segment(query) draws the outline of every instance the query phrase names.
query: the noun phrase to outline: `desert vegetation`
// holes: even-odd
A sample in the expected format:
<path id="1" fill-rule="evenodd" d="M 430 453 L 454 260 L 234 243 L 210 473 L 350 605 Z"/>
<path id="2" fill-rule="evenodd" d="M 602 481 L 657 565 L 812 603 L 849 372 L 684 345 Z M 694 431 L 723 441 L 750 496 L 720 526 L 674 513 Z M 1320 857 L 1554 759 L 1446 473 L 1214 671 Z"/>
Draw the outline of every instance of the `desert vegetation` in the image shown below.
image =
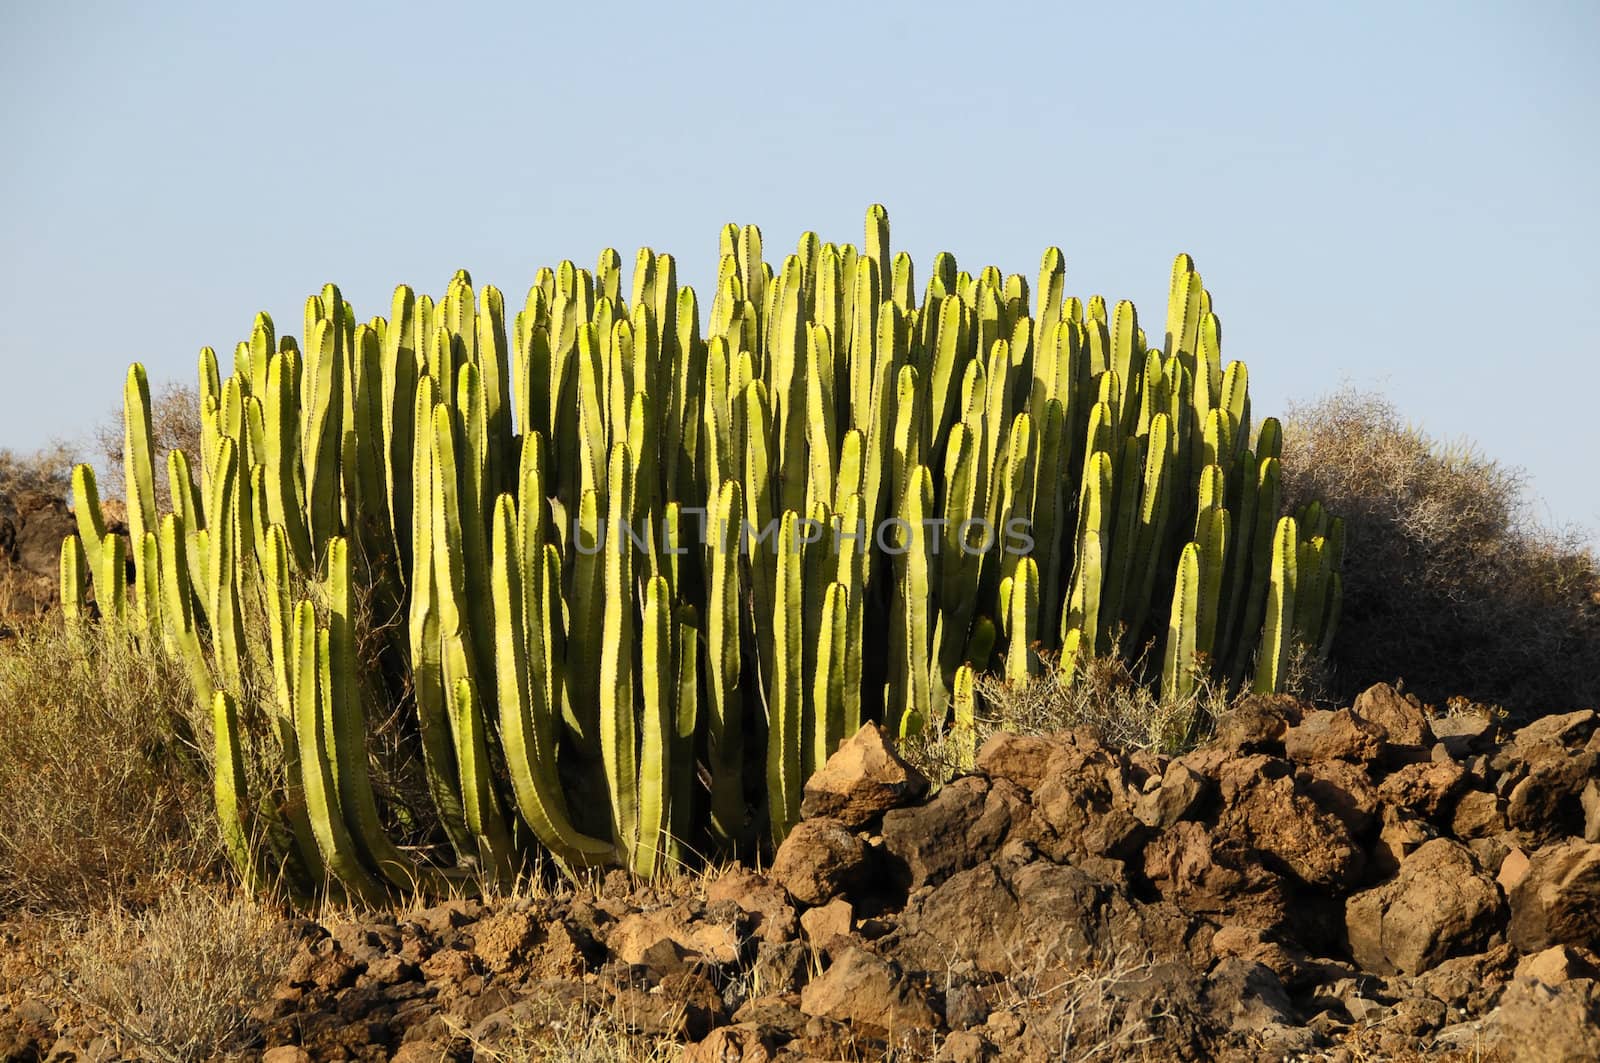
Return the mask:
<path id="1" fill-rule="evenodd" d="M 508 321 L 501 292 L 457 272 L 438 301 L 401 286 L 386 316 L 362 320 L 332 284 L 309 299 L 298 339 L 259 314 L 227 373 L 208 347 L 194 389 L 128 370 L 123 411 L 92 443 L 112 477 L 57 451 L 0 461 L 1 516 L 59 544 L 48 612 L 37 547 L 4 556 L 32 604 L 0 649 L 0 1056 L 173 1059 L 1099 1059 L 1513 1056 L 1530 1026 L 1569 1058 L 1585 1058 L 1600 1011 L 1600 734 L 1594 714 L 1600 587 L 1588 548 L 1531 520 L 1518 476 L 1466 447 L 1439 446 L 1377 397 L 1344 392 L 1271 418 L 1251 409 L 1245 365 L 1222 360 L 1220 319 L 1191 259 L 1175 262 L 1162 333 L 1147 336 L 1132 303 L 1067 296 L 1060 251 L 1047 250 L 1036 283 L 938 256 L 922 289 L 874 206 L 860 248 L 807 235 L 775 268 L 755 226 L 728 226 L 707 314 L 666 253 L 544 269 Z"/>

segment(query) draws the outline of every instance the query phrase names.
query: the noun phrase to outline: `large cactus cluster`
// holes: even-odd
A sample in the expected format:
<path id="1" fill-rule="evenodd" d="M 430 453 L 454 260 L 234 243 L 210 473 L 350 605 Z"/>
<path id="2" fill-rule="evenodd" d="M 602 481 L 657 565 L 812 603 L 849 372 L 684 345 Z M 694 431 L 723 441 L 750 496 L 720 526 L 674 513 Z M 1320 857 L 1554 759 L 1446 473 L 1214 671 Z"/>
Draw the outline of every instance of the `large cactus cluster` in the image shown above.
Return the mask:
<path id="1" fill-rule="evenodd" d="M 1190 258 L 1175 262 L 1163 339 L 1150 344 L 1131 303 L 1066 297 L 1062 253 L 1046 252 L 1032 302 L 1026 279 L 937 257 L 919 300 L 909 256 L 891 251 L 886 212 L 870 209 L 862 248 L 805 235 L 776 269 L 764 262 L 759 229 L 728 225 L 707 315 L 668 255 L 641 249 L 628 280 L 613 249 L 593 269 L 544 269 L 508 322 L 501 293 L 458 272 L 438 301 L 399 287 L 387 316 L 361 322 L 333 285 L 308 299 L 301 343 L 260 314 L 225 378 L 211 349 L 201 352 L 202 453 L 169 455 L 172 513 L 157 514 L 145 370 L 131 367 L 125 393 L 129 549 L 102 522 L 92 469 L 75 470 L 77 533 L 62 546 L 63 602 L 80 614 L 91 577 L 102 616 L 162 642 L 185 661 L 214 720 L 217 811 L 241 872 L 309 889 L 329 880 L 355 899 L 516 874 L 536 848 L 570 867 L 616 861 L 648 876 L 686 854 L 781 839 L 797 819 L 803 779 L 867 718 L 902 734 L 951 725 L 970 736 L 974 674 L 998 666 L 1016 681 L 1044 671 L 1069 684 L 1084 658 L 1159 648 L 1162 696 L 1180 702 L 1205 680 L 1279 690 L 1295 644 L 1324 647 L 1337 619 L 1341 525 L 1317 509 L 1279 518 L 1278 423 L 1252 424 L 1244 364 L 1221 362 L 1219 325 Z M 413 766 L 453 857 L 427 860 L 395 838 L 416 815 L 374 778 L 368 731 L 389 719 L 421 753 Z"/>

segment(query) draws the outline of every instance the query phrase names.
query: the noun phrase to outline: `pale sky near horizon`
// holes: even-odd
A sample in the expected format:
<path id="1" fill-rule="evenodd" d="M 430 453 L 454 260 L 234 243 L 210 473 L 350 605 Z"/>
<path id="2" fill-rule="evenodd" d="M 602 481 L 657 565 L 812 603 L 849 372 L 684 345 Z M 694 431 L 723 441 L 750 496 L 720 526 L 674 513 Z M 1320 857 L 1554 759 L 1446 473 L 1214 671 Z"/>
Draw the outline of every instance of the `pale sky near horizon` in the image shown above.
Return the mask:
<path id="1" fill-rule="evenodd" d="M 385 312 L 395 283 L 437 292 L 461 265 L 519 305 L 538 266 L 646 245 L 672 252 L 707 304 L 722 222 L 758 222 L 774 263 L 810 228 L 826 239 L 859 241 L 865 206 L 886 203 L 896 246 L 915 255 L 919 290 L 936 251 L 1034 277 L 1047 244 L 1064 248 L 1070 293 L 1134 299 L 1149 330 L 1159 332 L 1172 254 L 1193 253 L 1224 323 L 1224 356 L 1247 360 L 1258 415 L 1350 385 L 1383 393 L 1413 422 L 1528 472 L 1544 521 L 1582 525 L 1600 543 L 1600 3 L 1262 3 L 964 4 L 524 5 L 0 3 L 0 447 L 24 450 L 83 435 L 117 405 L 126 363 L 143 360 L 154 380 L 190 379 L 202 344 L 228 358 L 259 308 L 297 334 L 304 295 L 336 280 L 362 317 Z"/>

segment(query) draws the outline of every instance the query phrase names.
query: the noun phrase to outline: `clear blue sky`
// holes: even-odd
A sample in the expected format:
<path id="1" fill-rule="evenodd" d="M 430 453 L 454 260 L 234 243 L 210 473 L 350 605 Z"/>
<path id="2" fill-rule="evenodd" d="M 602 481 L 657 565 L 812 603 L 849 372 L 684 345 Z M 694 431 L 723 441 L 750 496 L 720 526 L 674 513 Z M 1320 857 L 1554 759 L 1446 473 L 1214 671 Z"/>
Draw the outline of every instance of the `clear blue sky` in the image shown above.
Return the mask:
<path id="1" fill-rule="evenodd" d="M 1491 456 L 1528 469 L 1550 519 L 1600 526 L 1600 5 L 1459 3 L 910 5 L 844 4 L 467 5 L 10 3 L 0 8 L 0 447 L 24 448 L 79 434 L 116 404 L 125 363 L 143 359 L 155 378 L 189 378 L 201 344 L 229 352 L 262 307 L 295 332 L 305 294 L 335 279 L 364 315 L 382 312 L 397 281 L 437 291 L 459 265 L 521 299 L 538 265 L 646 244 L 677 254 L 685 280 L 714 275 L 717 226 L 730 219 L 761 224 L 773 259 L 809 227 L 829 239 L 857 239 L 867 203 L 888 205 L 896 244 L 917 256 L 920 282 L 935 251 L 1033 276 L 1046 244 L 1065 249 L 1070 292 L 1132 298 L 1158 324 L 1173 253 L 1195 255 L 1225 325 L 1224 354 L 1249 361 L 1259 411 L 1351 383 L 1379 389 L 1435 435 L 1474 437 Z"/>

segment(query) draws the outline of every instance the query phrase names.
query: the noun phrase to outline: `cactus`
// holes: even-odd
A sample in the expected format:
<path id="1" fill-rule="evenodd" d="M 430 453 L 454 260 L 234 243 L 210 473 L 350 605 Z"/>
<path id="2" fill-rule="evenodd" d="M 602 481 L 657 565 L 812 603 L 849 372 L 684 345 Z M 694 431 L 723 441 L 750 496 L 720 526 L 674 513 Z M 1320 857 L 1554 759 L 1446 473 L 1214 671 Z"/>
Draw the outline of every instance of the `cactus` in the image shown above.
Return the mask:
<path id="1" fill-rule="evenodd" d="M 1145 678 L 1179 701 L 1205 680 L 1279 690 L 1296 644 L 1327 654 L 1339 614 L 1343 526 L 1318 506 L 1279 521 L 1281 427 L 1270 417 L 1253 426 L 1245 366 L 1223 361 L 1221 323 L 1191 258 L 1174 261 L 1162 341 L 1151 347 L 1131 302 L 1068 296 L 1062 252 L 1046 251 L 1036 283 L 938 255 L 919 296 L 911 257 L 892 248 L 887 211 L 872 207 L 860 249 L 810 234 L 774 269 L 755 225 L 724 227 L 716 286 L 705 315 L 668 254 L 602 252 L 592 273 L 569 262 L 541 270 L 509 321 L 502 292 L 458 271 L 438 299 L 398 286 L 385 317 L 362 321 L 332 284 L 308 299 L 298 341 L 258 314 L 225 376 L 210 348 L 199 357 L 201 452 L 167 457 L 172 513 L 156 512 L 148 381 L 138 365 L 125 378 L 124 444 L 131 538 L 108 534 L 91 468 L 73 470 L 76 534 L 62 545 L 63 610 L 84 618 L 90 582 L 104 624 L 158 639 L 184 666 L 217 727 L 219 823 L 241 877 L 314 886 L 327 877 L 357 901 L 512 877 L 535 848 L 567 868 L 617 862 L 648 878 L 690 853 L 781 840 L 798 818 L 802 783 L 866 719 L 901 735 L 950 726 L 960 765 L 973 763 L 979 674 L 997 666 L 1011 682 L 1034 681 L 1057 650 L 1051 682 L 1070 683 L 1097 654 L 1161 661 Z M 384 791 L 364 743 L 368 714 L 394 715 L 407 754 L 416 753 L 432 815 Z M 414 851 L 389 834 L 403 823 L 437 824 L 448 844 Z M 356 658 L 362 601 L 378 622 Z M 275 742 L 242 732 L 262 719 Z"/>

